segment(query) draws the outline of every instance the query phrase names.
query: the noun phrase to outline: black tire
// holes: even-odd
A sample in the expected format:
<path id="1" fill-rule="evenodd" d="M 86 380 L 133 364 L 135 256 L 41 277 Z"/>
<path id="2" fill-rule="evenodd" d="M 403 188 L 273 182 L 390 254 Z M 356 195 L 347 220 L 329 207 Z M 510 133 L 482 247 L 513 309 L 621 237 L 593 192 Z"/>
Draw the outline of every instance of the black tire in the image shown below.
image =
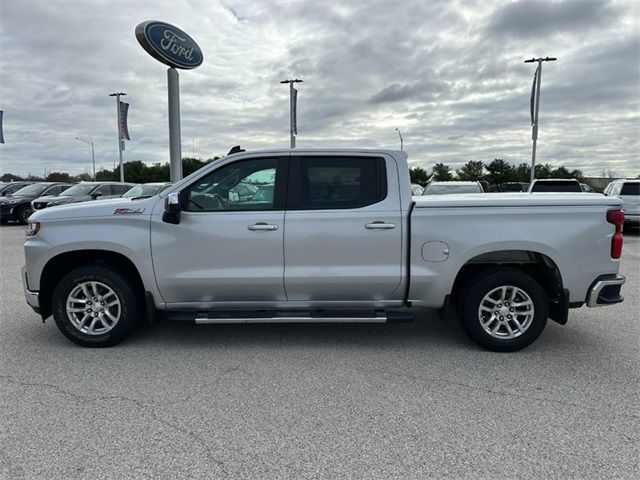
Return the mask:
<path id="1" fill-rule="evenodd" d="M 540 336 L 546 324 L 548 315 L 548 303 L 546 295 L 539 283 L 529 275 L 519 270 L 508 267 L 501 267 L 481 271 L 466 283 L 458 296 L 457 309 L 458 319 L 464 331 L 475 343 L 488 350 L 500 352 L 512 352 L 525 348 Z M 521 333 L 516 332 L 518 336 L 511 338 L 497 338 L 496 335 L 507 334 L 507 328 L 512 329 L 514 321 L 502 316 L 498 317 L 505 320 L 495 335 L 489 334 L 481 324 L 479 311 L 481 304 L 488 305 L 483 299 L 491 292 L 502 286 L 515 286 L 527 295 L 533 305 L 534 312 L 527 328 Z M 499 323 L 497 317 L 495 323 L 491 323 L 487 328 L 491 329 Z M 493 314 L 489 313 L 484 313 L 488 318 Z M 527 317 L 520 315 L 520 320 Z"/>
<path id="2" fill-rule="evenodd" d="M 53 316 L 58 327 L 65 336 L 78 345 L 85 347 L 108 347 L 118 343 L 128 336 L 137 323 L 142 310 L 139 300 L 138 289 L 134 281 L 121 270 L 99 264 L 90 264 L 72 270 L 61 279 L 54 291 L 52 301 Z M 67 314 L 66 305 L 67 299 L 74 289 L 82 283 L 89 281 L 98 282 L 108 287 L 113 291 L 120 303 L 119 312 L 119 318 L 111 330 L 101 334 L 90 334 L 83 332 L 74 325 Z"/>
<path id="3" fill-rule="evenodd" d="M 33 212 L 33 211 L 30 206 L 23 206 L 16 212 L 16 216 L 18 223 L 22 225 L 26 225 L 28 223 L 28 219 Z"/>

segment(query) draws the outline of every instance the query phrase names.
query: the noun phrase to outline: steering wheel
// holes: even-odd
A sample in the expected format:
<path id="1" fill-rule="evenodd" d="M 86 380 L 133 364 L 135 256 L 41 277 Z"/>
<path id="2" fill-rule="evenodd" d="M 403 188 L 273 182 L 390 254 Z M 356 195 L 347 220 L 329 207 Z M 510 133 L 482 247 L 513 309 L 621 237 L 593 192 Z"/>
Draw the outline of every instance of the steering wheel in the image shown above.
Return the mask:
<path id="1" fill-rule="evenodd" d="M 217 193 L 213 193 L 213 195 L 212 196 L 216 203 L 216 209 L 221 209 L 219 210 L 226 209 L 228 206 L 228 200 L 224 199 L 221 195 Z"/>

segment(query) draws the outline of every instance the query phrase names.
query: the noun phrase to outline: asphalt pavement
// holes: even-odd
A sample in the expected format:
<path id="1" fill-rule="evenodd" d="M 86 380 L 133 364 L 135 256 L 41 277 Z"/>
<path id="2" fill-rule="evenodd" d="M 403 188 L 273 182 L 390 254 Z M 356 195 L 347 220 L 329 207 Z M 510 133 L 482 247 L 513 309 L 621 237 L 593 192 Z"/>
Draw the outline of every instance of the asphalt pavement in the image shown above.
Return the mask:
<path id="1" fill-rule="evenodd" d="M 550 321 L 543 335 L 530 347 L 517 353 L 499 354 L 481 350 L 465 338 L 455 322 L 443 322 L 431 311 L 421 311 L 416 323 L 383 325 L 226 325 L 196 326 L 165 323 L 143 328 L 121 345 L 107 349 L 83 349 L 69 342 L 49 319 L 45 324 L 24 302 L 19 271 L 24 262 L 22 247 L 24 227 L 0 226 L 0 479 L 139 478 L 356 479 L 422 478 L 639 478 L 640 449 L 640 236 L 626 235 L 621 271 L 627 276 L 624 303 L 607 308 L 573 310 L 565 327 Z"/>

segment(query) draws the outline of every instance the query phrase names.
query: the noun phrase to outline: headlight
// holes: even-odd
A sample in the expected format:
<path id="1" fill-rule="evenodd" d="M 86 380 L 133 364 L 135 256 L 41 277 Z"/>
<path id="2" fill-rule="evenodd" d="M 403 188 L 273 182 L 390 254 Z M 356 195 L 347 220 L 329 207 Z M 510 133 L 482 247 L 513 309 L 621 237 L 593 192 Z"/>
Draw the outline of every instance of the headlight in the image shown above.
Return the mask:
<path id="1" fill-rule="evenodd" d="M 13 199 L 8 201 L 9 204 L 15 204 L 20 202 L 20 200 L 18 199 Z"/>
<path id="2" fill-rule="evenodd" d="M 32 237 L 37 236 L 40 230 L 41 226 L 42 225 L 38 222 L 34 222 L 36 223 L 30 223 L 25 233 L 25 237 Z"/>

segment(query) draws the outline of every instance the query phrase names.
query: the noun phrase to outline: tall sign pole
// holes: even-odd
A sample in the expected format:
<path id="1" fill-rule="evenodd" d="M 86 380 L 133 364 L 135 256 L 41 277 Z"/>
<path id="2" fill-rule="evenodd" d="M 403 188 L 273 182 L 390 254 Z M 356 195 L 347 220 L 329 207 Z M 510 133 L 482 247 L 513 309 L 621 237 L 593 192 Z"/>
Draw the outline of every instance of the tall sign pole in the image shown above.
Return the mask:
<path id="1" fill-rule="evenodd" d="M 169 134 L 170 162 L 170 180 L 175 183 L 180 180 L 183 176 L 181 156 L 181 137 L 180 114 L 179 89 L 179 74 L 175 68 L 171 67 L 167 70 L 168 98 Z"/>
<path id="2" fill-rule="evenodd" d="M 168 106 L 169 128 L 170 166 L 170 178 L 173 183 L 182 179 L 181 138 L 180 117 L 179 80 L 177 69 L 194 69 L 203 63 L 203 54 L 199 46 L 190 36 L 180 29 L 167 23 L 158 21 L 147 21 L 138 25 L 135 30 L 136 38 L 145 51 L 157 60 L 170 67 L 167 71 Z"/>
<path id="3" fill-rule="evenodd" d="M 538 129 L 539 107 L 541 81 L 542 63 L 546 61 L 556 61 L 557 58 L 548 57 L 544 58 L 540 57 L 541 58 L 534 58 L 524 61 L 524 63 L 532 63 L 537 62 L 538 66 L 534 75 L 534 81 L 532 87 L 530 104 L 530 108 L 532 131 L 532 156 L 530 176 L 530 183 L 533 183 L 535 176 L 535 169 Z"/>
<path id="4" fill-rule="evenodd" d="M 120 97 L 126 95 L 126 93 L 122 92 L 114 93 L 108 95 L 116 98 L 117 116 L 117 129 L 118 147 L 119 155 L 120 177 L 120 182 L 124 182 L 124 175 L 122 150 L 122 144 L 121 117 L 121 106 Z"/>
<path id="5" fill-rule="evenodd" d="M 284 84 L 289 84 L 290 90 L 290 144 L 292 150 L 296 147 L 297 123 L 297 91 L 294 87 L 294 83 L 302 83 L 304 80 L 296 79 L 292 79 L 290 80 L 284 80 L 279 83 Z"/>

